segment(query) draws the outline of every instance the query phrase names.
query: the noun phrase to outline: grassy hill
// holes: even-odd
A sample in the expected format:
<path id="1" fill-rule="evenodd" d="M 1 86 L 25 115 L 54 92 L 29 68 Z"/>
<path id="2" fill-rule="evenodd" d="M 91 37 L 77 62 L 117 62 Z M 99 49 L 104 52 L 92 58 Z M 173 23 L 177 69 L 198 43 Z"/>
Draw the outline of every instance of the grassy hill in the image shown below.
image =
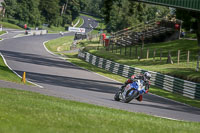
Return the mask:
<path id="1" fill-rule="evenodd" d="M 106 51 L 106 49 L 96 41 L 91 42 L 87 41 L 81 43 L 82 46 L 86 46 L 90 45 L 86 50 L 93 54 L 119 63 L 128 65 L 134 67 L 140 68 L 146 70 L 158 72 L 165 74 L 192 81 L 196 82 L 200 82 L 200 72 L 196 72 L 197 63 L 197 59 L 199 48 L 197 45 L 197 41 L 193 40 L 188 40 L 183 39 L 179 40 L 168 42 L 152 44 L 147 44 L 142 51 L 143 54 L 141 54 L 141 50 L 140 46 L 135 47 L 137 46 L 127 47 L 126 50 L 126 57 L 125 54 L 125 47 L 121 48 L 121 55 L 120 52 L 120 48 L 113 45 L 114 49 L 112 53 L 112 46 L 110 46 L 110 51 Z M 172 58 L 174 64 L 167 64 L 167 59 L 169 51 L 170 51 Z M 187 63 L 188 51 L 190 51 L 190 54 L 189 63 Z M 178 62 L 178 50 L 180 50 L 180 55 L 179 64 Z M 147 60 L 147 57 L 147 50 L 149 50 L 149 56 Z M 101 50 L 96 50 L 97 48 L 98 46 Z M 140 58 L 142 59 L 138 60 L 138 56 L 142 57 Z M 162 57 L 160 60 L 160 55 L 162 55 Z M 136 54 L 136 48 L 137 50 L 137 57 Z M 131 55 L 130 52 L 130 48 L 131 50 Z M 155 54 L 155 59 L 154 57 Z"/>
<path id="2" fill-rule="evenodd" d="M 3 27 L 4 28 L 19 29 L 23 29 L 22 28 L 16 25 L 9 23 L 5 22 L 1 22 L 0 20 L 0 23 Z"/>

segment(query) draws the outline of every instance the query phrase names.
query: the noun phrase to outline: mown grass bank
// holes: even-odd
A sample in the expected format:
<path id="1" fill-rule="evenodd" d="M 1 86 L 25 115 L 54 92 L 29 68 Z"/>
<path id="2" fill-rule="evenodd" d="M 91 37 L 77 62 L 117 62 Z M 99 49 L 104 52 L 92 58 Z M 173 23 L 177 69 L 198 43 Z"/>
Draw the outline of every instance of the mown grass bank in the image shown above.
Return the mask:
<path id="1" fill-rule="evenodd" d="M 0 35 L 2 35 L 6 33 L 6 31 L 0 31 Z"/>
<path id="2" fill-rule="evenodd" d="M 5 64 L 1 56 L 0 57 L 0 80 L 8 81 L 18 83 L 23 84 L 21 80 L 21 78 L 20 78 L 9 69 Z M 26 82 L 27 85 L 32 85 L 30 83 Z"/>
<path id="3" fill-rule="evenodd" d="M 50 41 L 45 44 L 48 50 L 52 51 L 53 52 L 67 51 L 70 50 L 70 47 L 73 41 L 74 37 L 75 36 L 67 36 L 63 37 L 56 39 Z"/>
<path id="4" fill-rule="evenodd" d="M 42 133 L 61 133 L 65 132 L 72 133 L 76 132 L 77 133 L 107 133 L 126 132 L 130 133 L 134 132 L 149 133 L 167 133 L 171 132 L 182 133 L 194 133 L 200 131 L 200 123 L 192 122 L 186 122 L 169 120 L 151 116 L 139 113 L 135 113 L 124 111 L 103 107 L 82 103 L 77 102 L 69 101 L 63 99 L 46 96 L 36 93 L 11 89 L 0 88 L 0 132 L 3 133 Z"/>
<path id="5" fill-rule="evenodd" d="M 0 23 L 3 27 L 4 28 L 19 29 L 23 29 L 22 28 L 16 25 L 9 23 L 5 22 L 1 22 L 0 20 Z"/>
<path id="6" fill-rule="evenodd" d="M 146 70 L 158 72 L 169 75 L 174 76 L 179 78 L 196 82 L 200 82 L 200 72 L 196 72 L 197 63 L 197 59 L 199 48 L 196 41 L 194 40 L 187 40 L 181 39 L 183 40 L 179 40 L 168 42 L 153 44 L 148 44 L 144 46 L 142 58 L 138 61 L 138 56 L 142 57 L 141 56 L 141 50 L 139 46 L 137 48 L 137 57 L 136 54 L 136 48 L 135 46 L 131 47 L 131 49 L 132 53 L 130 55 L 130 47 L 127 47 L 127 52 L 125 57 L 125 48 L 121 48 L 121 55 L 119 46 L 117 49 L 114 45 L 114 50 L 106 51 L 105 47 L 100 47 L 100 50 L 96 50 L 99 45 L 97 41 L 90 42 L 88 41 L 82 43 L 86 43 L 82 45 L 84 45 L 91 44 L 89 45 L 95 44 L 97 45 L 92 47 L 90 46 L 89 52 L 97 56 L 105 58 L 113 61 L 116 62 L 134 67 L 140 68 Z M 170 51 L 174 64 L 167 64 L 167 59 L 169 51 Z M 187 63 L 187 54 L 189 50 L 190 52 L 190 61 L 191 62 Z M 180 50 L 180 59 L 179 65 L 177 61 L 178 54 L 178 50 Z M 149 57 L 147 60 L 147 51 L 149 48 Z M 154 57 L 154 50 L 156 51 L 155 54 L 155 61 L 153 57 L 153 55 Z M 160 56 L 162 50 L 162 57 L 160 61 Z"/>

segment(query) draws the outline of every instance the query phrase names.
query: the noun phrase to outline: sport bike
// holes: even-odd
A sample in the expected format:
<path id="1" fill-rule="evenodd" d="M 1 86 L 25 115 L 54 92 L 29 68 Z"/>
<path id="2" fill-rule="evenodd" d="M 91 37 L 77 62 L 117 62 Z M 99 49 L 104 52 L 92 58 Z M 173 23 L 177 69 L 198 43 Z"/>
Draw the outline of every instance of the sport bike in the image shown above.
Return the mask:
<path id="1" fill-rule="evenodd" d="M 139 97 L 139 95 L 141 95 L 145 93 L 145 86 L 143 85 L 144 81 L 140 79 L 137 80 L 132 83 L 127 84 L 125 87 L 121 89 L 121 86 L 119 89 L 116 93 L 114 97 L 114 100 L 118 101 L 122 100 L 123 102 L 128 103 L 132 100 Z"/>

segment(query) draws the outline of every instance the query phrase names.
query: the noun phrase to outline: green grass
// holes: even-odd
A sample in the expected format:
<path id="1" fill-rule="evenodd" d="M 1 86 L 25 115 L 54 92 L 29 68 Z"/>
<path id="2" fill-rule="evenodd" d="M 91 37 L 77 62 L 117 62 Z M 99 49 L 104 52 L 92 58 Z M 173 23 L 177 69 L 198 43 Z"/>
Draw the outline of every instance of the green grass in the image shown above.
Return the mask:
<path id="1" fill-rule="evenodd" d="M 22 29 L 22 28 L 16 25 L 10 23 L 4 22 L 0 22 L 1 26 L 2 24 L 4 28 L 18 29 Z"/>
<path id="2" fill-rule="evenodd" d="M 82 26 L 82 25 L 84 22 L 83 18 L 79 17 L 80 19 L 79 23 L 75 26 L 78 27 Z"/>
<path id="3" fill-rule="evenodd" d="M 62 31 L 63 32 L 67 31 L 65 29 L 65 27 L 60 26 L 58 27 L 52 26 L 50 27 L 44 28 L 48 30 L 48 33 L 58 33 Z"/>
<path id="4" fill-rule="evenodd" d="M 194 33 L 186 33 L 186 35 L 182 38 L 188 38 L 197 39 L 197 35 Z"/>
<path id="5" fill-rule="evenodd" d="M 0 80 L 8 81 L 22 84 L 21 79 L 8 68 L 5 64 L 1 56 L 0 57 Z M 30 83 L 26 82 L 27 85 L 32 85 Z"/>
<path id="6" fill-rule="evenodd" d="M 200 72 L 196 72 L 197 61 L 197 57 L 199 49 L 197 45 L 197 41 L 189 40 L 185 40 L 181 39 L 183 40 L 178 40 L 174 41 L 155 44 L 151 44 L 145 45 L 145 47 L 143 51 L 143 58 L 139 62 L 135 55 L 136 53 L 136 46 L 132 47 L 131 52 L 132 50 L 132 55 L 130 58 L 130 47 L 127 48 L 127 54 L 125 57 L 125 50 L 126 49 L 122 48 L 122 52 L 120 56 L 120 49 L 118 48 L 116 54 L 116 50 L 115 48 L 113 54 L 112 51 L 107 51 L 103 48 L 100 50 L 95 50 L 96 48 L 99 44 L 98 44 L 92 48 L 90 48 L 89 52 L 97 56 L 99 56 L 119 63 L 128 65 L 133 67 L 137 67 L 146 70 L 158 72 L 165 74 L 192 81 L 196 82 L 200 82 Z M 174 62 L 174 64 L 168 64 L 166 63 L 169 49 L 171 52 L 172 58 Z M 177 62 L 177 56 L 178 50 L 181 50 L 180 61 L 179 65 Z M 190 63 L 187 64 L 187 55 L 188 49 L 190 52 Z M 150 50 L 149 59 L 146 59 L 147 48 L 148 49 Z M 154 62 L 153 60 L 153 51 L 156 50 L 156 57 Z M 162 61 L 160 61 L 160 51 L 162 48 Z M 140 47 L 138 47 L 138 56 L 140 56 Z M 89 42 L 95 44 L 98 42 Z"/>
<path id="7" fill-rule="evenodd" d="M 72 44 L 74 37 L 75 36 L 66 36 L 64 37 L 52 40 L 46 43 L 46 46 L 50 51 L 55 52 L 65 51 L 70 50 L 70 45 Z"/>
<path id="8" fill-rule="evenodd" d="M 73 21 L 73 25 L 75 25 L 78 21 L 79 19 L 79 23 L 74 27 L 79 27 L 83 24 L 83 20 L 80 16 L 78 17 Z"/>
<path id="9" fill-rule="evenodd" d="M 0 31 L 0 35 L 5 34 L 7 32 L 5 31 Z"/>
<path id="10" fill-rule="evenodd" d="M 0 132 L 3 133 L 44 133 L 61 133 L 65 132 L 72 133 L 108 133 L 125 132 L 129 133 L 133 132 L 150 133 L 161 133 L 159 132 L 167 133 L 171 132 L 182 133 L 195 133 L 199 132 L 200 128 L 200 123 L 190 122 L 186 122 L 169 120 L 151 116 L 140 113 L 135 113 L 124 111 L 103 107 L 82 103 L 77 102 L 69 101 L 63 99 L 46 96 L 36 93 L 11 89 L 0 88 Z"/>

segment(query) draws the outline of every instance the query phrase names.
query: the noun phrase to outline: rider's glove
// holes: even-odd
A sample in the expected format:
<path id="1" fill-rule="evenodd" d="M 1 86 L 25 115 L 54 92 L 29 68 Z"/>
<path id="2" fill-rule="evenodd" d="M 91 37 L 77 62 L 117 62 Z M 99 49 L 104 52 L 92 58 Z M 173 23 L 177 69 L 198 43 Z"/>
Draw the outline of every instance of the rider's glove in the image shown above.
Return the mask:
<path id="1" fill-rule="evenodd" d="M 147 94 L 149 90 L 145 90 L 145 94 Z"/>

